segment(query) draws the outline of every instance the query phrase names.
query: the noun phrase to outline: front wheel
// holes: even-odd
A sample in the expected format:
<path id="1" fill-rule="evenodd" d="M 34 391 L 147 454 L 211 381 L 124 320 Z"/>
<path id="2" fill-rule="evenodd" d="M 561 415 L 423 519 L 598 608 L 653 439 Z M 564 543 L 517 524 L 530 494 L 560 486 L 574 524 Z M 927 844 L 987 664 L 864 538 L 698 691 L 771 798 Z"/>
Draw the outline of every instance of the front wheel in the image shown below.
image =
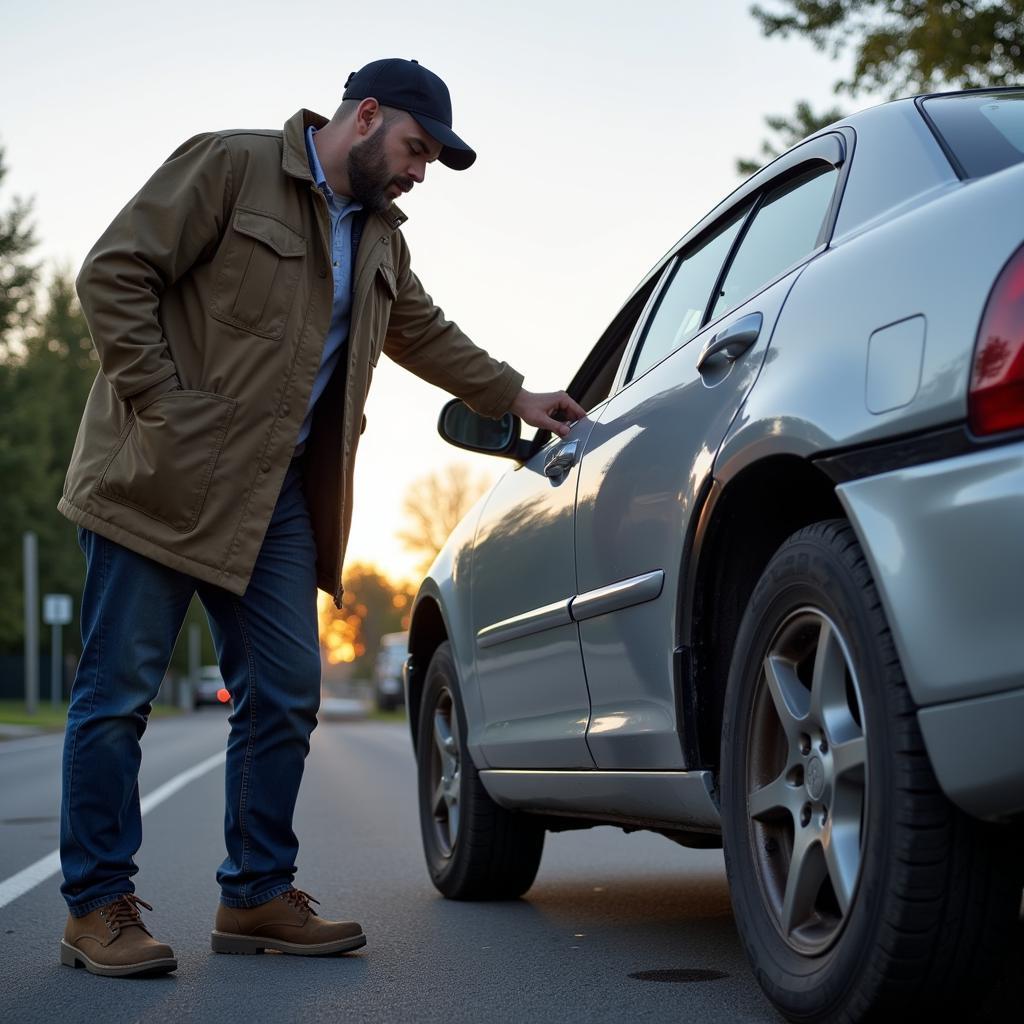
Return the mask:
<path id="1" fill-rule="evenodd" d="M 447 642 L 440 645 L 428 665 L 417 730 L 417 755 L 419 814 L 426 862 L 433 883 L 447 898 L 464 900 L 511 899 L 521 896 L 532 884 L 541 860 L 545 831 L 542 825 L 528 815 L 511 812 L 494 803 L 485 790 L 467 749 L 465 719 L 451 646 Z"/>
<path id="2" fill-rule="evenodd" d="M 788 539 L 769 563 L 754 592 L 739 629 L 727 690 L 723 723 L 721 788 L 725 858 L 738 929 L 758 980 L 776 1007 L 791 1020 L 855 1022 L 913 1005 L 916 1013 L 977 1005 L 979 990 L 999 966 L 1005 940 L 1015 926 L 1022 876 L 1008 834 L 969 818 L 945 799 L 930 768 L 913 705 L 868 566 L 850 525 L 837 519 L 805 528 Z"/>

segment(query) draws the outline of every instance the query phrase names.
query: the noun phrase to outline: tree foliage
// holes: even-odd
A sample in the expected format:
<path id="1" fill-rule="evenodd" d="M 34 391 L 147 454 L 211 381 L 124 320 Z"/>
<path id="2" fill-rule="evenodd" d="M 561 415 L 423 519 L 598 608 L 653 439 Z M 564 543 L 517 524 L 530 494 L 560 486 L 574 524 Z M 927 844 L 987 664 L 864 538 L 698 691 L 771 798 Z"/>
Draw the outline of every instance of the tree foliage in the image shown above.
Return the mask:
<path id="1" fill-rule="evenodd" d="M 374 662 L 383 634 L 408 630 L 410 610 L 414 594 L 408 586 L 394 583 L 375 567 L 364 563 L 354 563 L 345 570 L 342 608 L 336 609 L 325 594 L 320 604 L 320 624 L 321 642 L 330 664 L 353 663 L 355 677 L 368 678 L 372 676 Z"/>
<path id="2" fill-rule="evenodd" d="M 775 137 L 762 143 L 760 158 L 741 158 L 737 160 L 736 165 L 738 172 L 748 177 L 765 164 L 804 138 L 840 119 L 844 115 L 839 108 L 833 108 L 817 114 L 806 101 L 799 101 L 792 116 L 772 115 L 766 117 L 765 122 Z"/>
<path id="3" fill-rule="evenodd" d="M 855 60 L 850 78 L 836 82 L 836 90 L 855 94 L 862 91 L 879 92 L 891 97 L 942 88 L 975 88 L 1016 84 L 1024 71 L 1024 0 L 993 2 L 961 0 L 780 0 L 773 10 L 756 4 L 751 10 L 766 36 L 797 34 L 836 57 L 850 47 Z"/>
<path id="4" fill-rule="evenodd" d="M 398 537 L 405 547 L 420 557 L 420 568 L 425 571 L 439 552 L 450 534 L 487 488 L 488 480 L 473 475 L 464 463 L 452 463 L 442 470 L 422 477 L 413 482 L 403 500 L 402 509 L 408 525 L 398 533 Z"/>
<path id="5" fill-rule="evenodd" d="M 6 209 L 0 209 L 0 523 L 0 653 L 20 653 L 24 629 L 22 535 L 30 529 L 38 536 L 40 593 L 56 592 L 72 594 L 77 618 L 82 586 L 82 557 L 73 527 L 56 511 L 84 404 L 98 367 L 85 320 L 77 301 L 70 272 L 59 268 L 52 276 L 42 301 L 36 301 L 40 278 L 38 266 L 30 259 L 36 243 L 30 219 L 31 203 L 15 198 Z M 77 632 L 74 626 L 68 635 L 68 648 L 74 649 Z M 5 170 L 0 158 L 0 182 Z"/>
<path id="6" fill-rule="evenodd" d="M 854 95 L 865 90 L 891 97 L 948 88 L 979 88 L 1018 84 L 1024 77 L 1024 0 L 993 2 L 961 0 L 779 0 L 771 7 L 756 5 L 750 9 L 766 37 L 798 35 L 835 58 L 849 50 L 854 54 L 851 77 L 835 82 L 835 91 Z M 738 159 L 737 170 L 746 176 L 790 146 L 842 116 L 838 108 L 816 115 L 805 101 L 799 102 L 793 116 L 772 115 L 765 121 L 777 138 L 762 143 L 762 159 Z"/>
<path id="7" fill-rule="evenodd" d="M 28 260 L 28 256 L 36 244 L 34 228 L 30 221 L 32 202 L 15 196 L 8 210 L 0 210 L 0 361 L 6 362 L 16 350 L 33 313 L 35 288 L 38 282 L 38 266 Z M 0 147 L 0 187 L 7 174 L 3 151 Z"/>

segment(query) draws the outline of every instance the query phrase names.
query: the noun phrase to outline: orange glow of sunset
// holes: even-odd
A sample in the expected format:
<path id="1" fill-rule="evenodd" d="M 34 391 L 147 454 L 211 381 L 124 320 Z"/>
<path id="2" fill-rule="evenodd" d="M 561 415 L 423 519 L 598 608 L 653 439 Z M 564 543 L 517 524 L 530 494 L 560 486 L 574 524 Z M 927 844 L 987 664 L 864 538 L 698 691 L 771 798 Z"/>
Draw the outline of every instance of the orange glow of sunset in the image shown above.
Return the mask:
<path id="1" fill-rule="evenodd" d="M 318 595 L 318 610 L 320 642 L 329 664 L 351 663 L 365 652 L 363 644 L 359 642 L 360 627 L 367 611 L 363 605 L 352 607 L 356 600 L 355 596 L 349 593 L 343 595 L 341 609 L 335 608 L 332 598 L 322 590 Z"/>

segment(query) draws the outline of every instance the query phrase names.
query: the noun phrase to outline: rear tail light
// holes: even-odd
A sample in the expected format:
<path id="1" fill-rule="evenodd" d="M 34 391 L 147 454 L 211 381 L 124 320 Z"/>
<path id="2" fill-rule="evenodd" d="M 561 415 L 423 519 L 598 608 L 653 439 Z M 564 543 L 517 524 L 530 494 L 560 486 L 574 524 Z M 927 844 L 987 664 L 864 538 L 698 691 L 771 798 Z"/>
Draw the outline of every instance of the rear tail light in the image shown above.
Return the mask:
<path id="1" fill-rule="evenodd" d="M 981 323 L 974 353 L 968 403 L 970 427 L 975 434 L 985 435 L 1024 427 L 1024 246 L 1014 255 L 1002 270 L 990 295 Z"/>
<path id="2" fill-rule="evenodd" d="M 230 691 L 223 687 L 217 690 L 216 697 L 220 703 L 228 703 L 231 699 Z"/>

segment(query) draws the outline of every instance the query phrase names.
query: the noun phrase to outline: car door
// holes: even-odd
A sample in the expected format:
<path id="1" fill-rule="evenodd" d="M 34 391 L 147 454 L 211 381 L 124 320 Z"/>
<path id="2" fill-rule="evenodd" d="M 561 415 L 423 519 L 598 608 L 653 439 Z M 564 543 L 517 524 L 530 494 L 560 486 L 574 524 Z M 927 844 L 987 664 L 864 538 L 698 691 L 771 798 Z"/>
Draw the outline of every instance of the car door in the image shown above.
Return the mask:
<path id="1" fill-rule="evenodd" d="M 623 388 L 607 402 L 589 439 L 580 474 L 576 519 L 577 580 L 579 591 L 575 604 L 592 707 L 587 743 L 599 769 L 677 769 L 686 767 L 679 737 L 681 713 L 675 690 L 674 651 L 677 645 L 678 604 L 686 538 L 719 446 L 762 364 L 776 319 L 788 293 L 806 260 L 823 248 L 823 235 L 832 218 L 839 175 L 834 162 L 815 160 L 792 171 L 722 219 L 682 253 L 640 337 Z"/>
<path id="2" fill-rule="evenodd" d="M 586 418 L 573 425 L 567 439 L 538 437 L 538 451 L 497 483 L 482 511 L 472 553 L 472 624 L 475 643 L 475 671 L 483 714 L 480 750 L 491 768 L 594 768 L 586 740 L 590 704 L 576 622 L 570 617 L 570 603 L 577 593 L 573 520 L 578 477 L 584 446 L 610 392 L 627 346 L 660 278 L 653 273 L 633 294 L 595 345 L 568 390 L 589 411 Z"/>

